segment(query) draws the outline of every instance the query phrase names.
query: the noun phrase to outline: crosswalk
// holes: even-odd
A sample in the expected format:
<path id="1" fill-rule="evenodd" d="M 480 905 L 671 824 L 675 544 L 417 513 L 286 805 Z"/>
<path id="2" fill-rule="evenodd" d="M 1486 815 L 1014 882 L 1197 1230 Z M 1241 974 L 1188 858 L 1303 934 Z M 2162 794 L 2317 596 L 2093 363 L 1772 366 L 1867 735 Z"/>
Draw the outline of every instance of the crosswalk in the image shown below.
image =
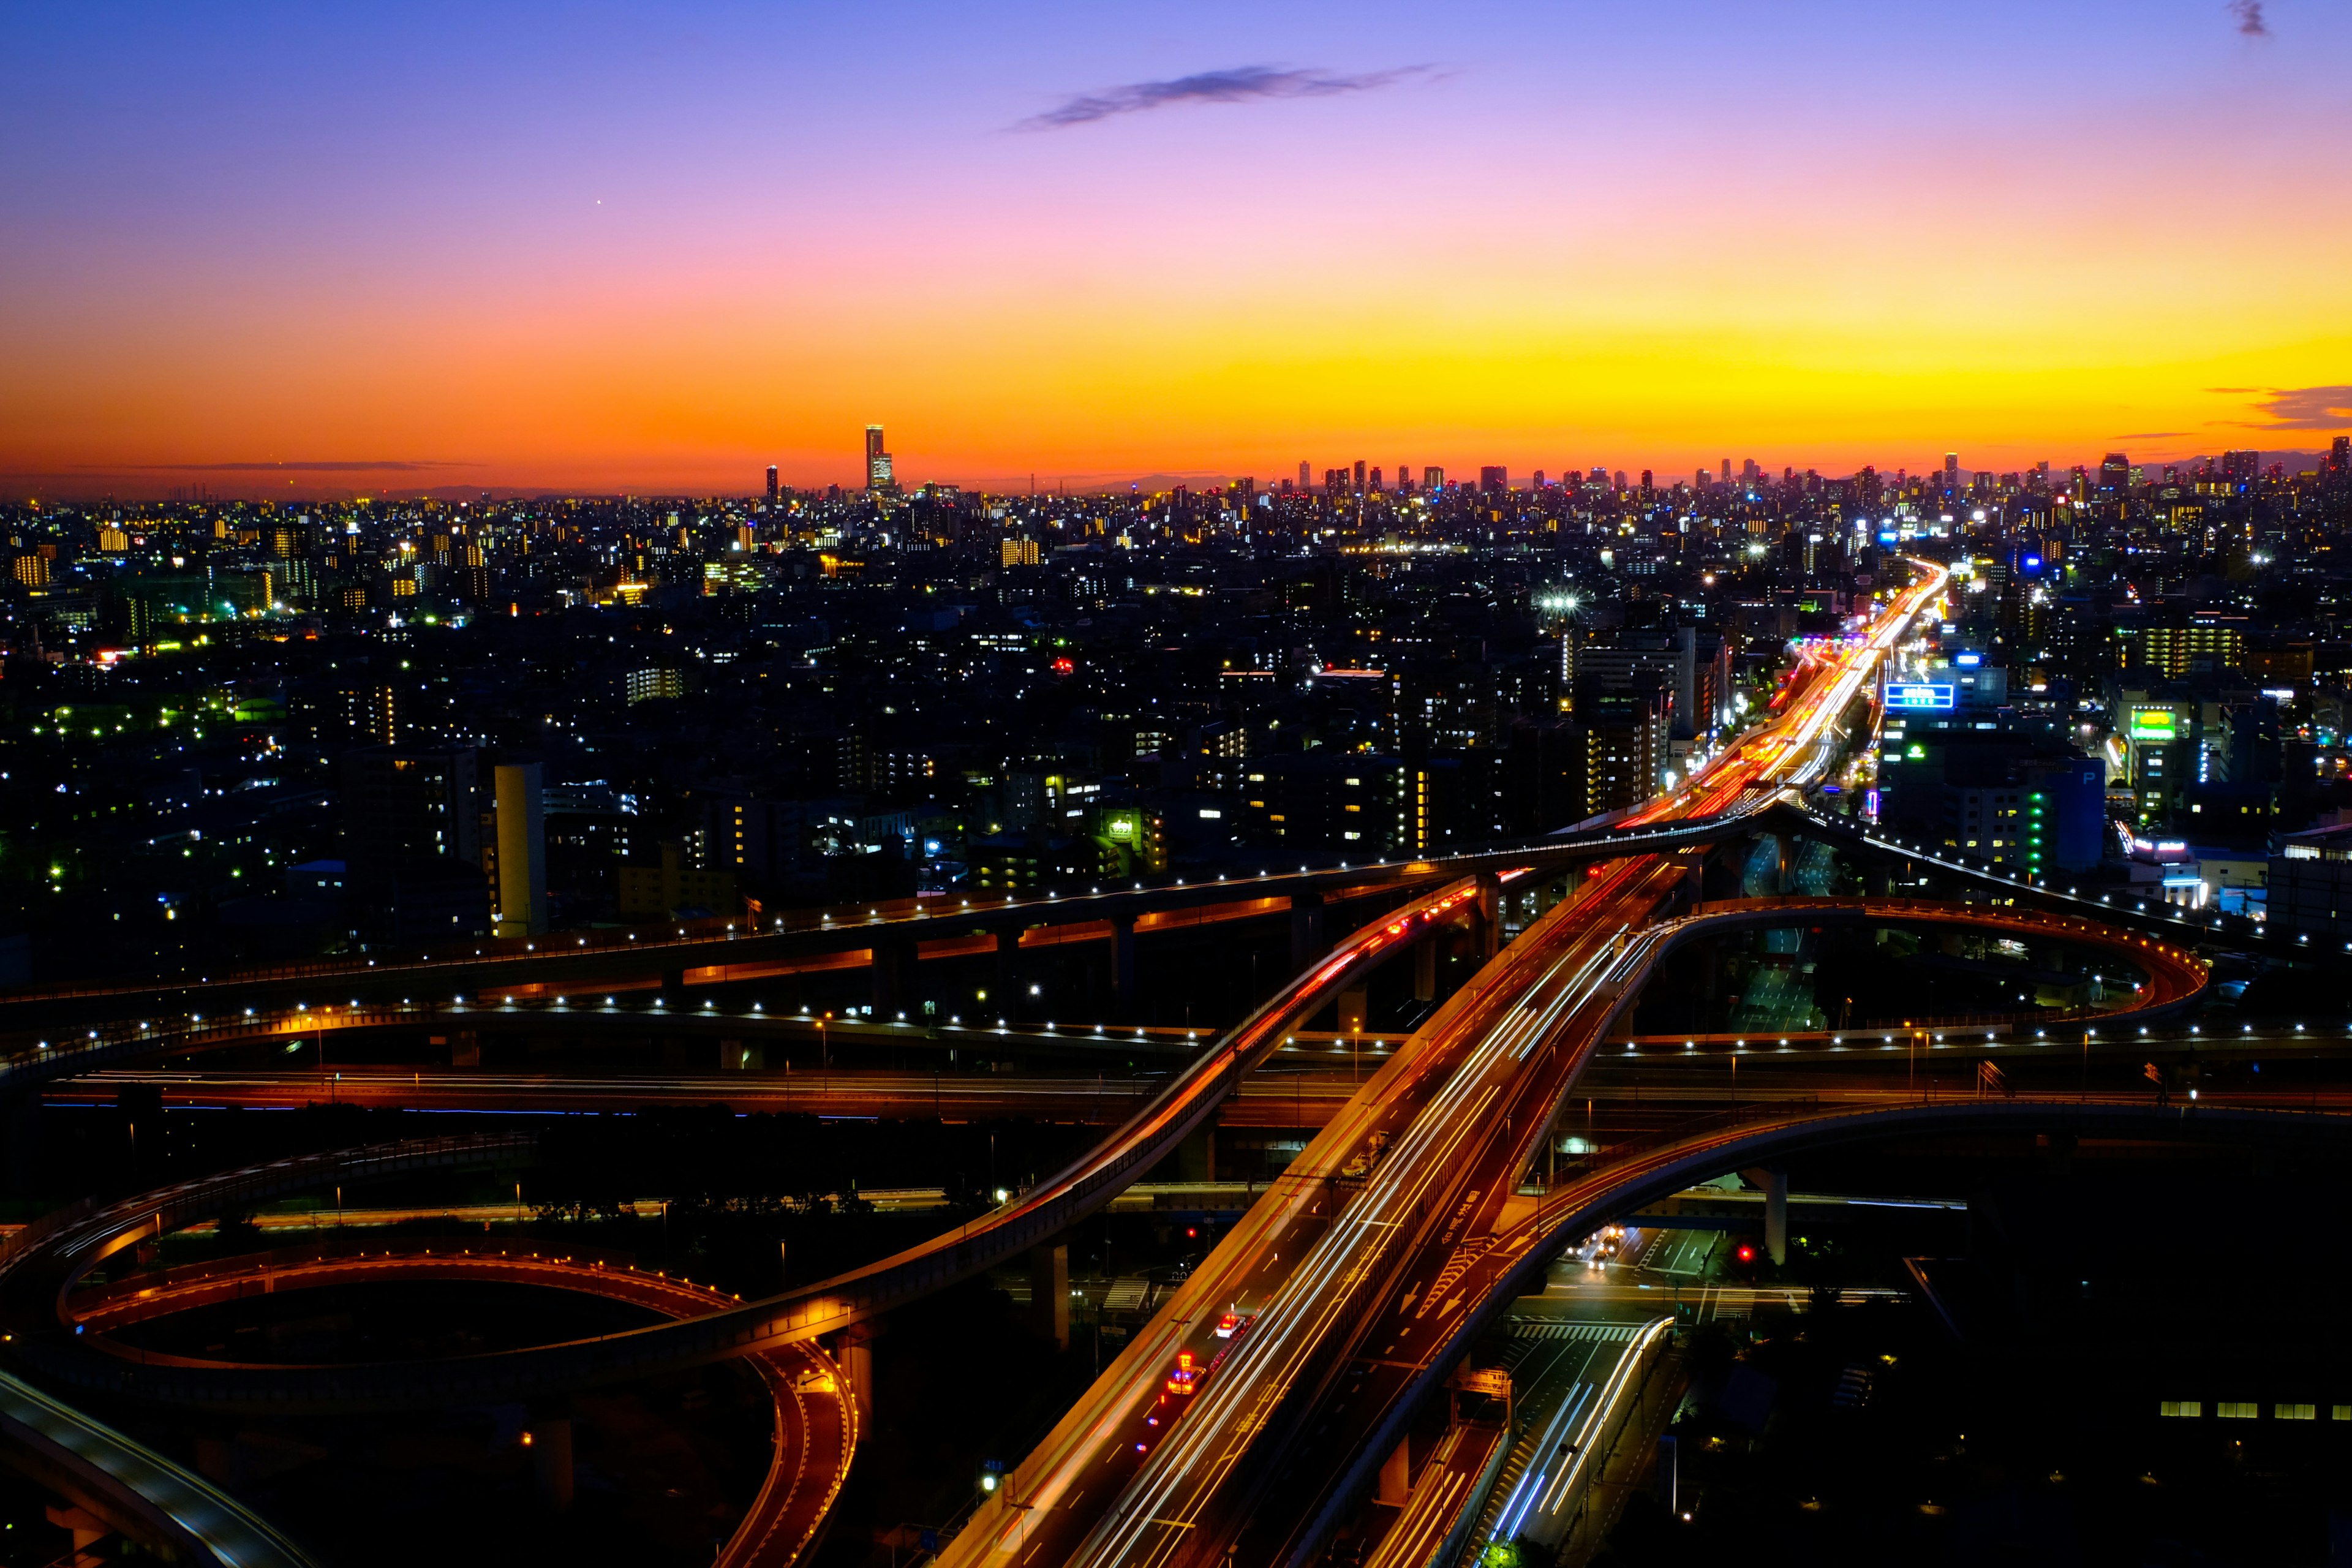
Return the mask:
<path id="1" fill-rule="evenodd" d="M 1514 1338 L 1610 1342 L 1629 1342 L 1646 1325 L 1639 1323 L 1600 1322 L 1510 1314 L 1505 1318 L 1506 1333 Z"/>
<path id="2" fill-rule="evenodd" d="M 1150 1282 L 1139 1275 L 1115 1279 L 1107 1290 L 1103 1304 L 1104 1310 L 1114 1312 L 1140 1310 L 1144 1307 L 1150 1289 Z"/>

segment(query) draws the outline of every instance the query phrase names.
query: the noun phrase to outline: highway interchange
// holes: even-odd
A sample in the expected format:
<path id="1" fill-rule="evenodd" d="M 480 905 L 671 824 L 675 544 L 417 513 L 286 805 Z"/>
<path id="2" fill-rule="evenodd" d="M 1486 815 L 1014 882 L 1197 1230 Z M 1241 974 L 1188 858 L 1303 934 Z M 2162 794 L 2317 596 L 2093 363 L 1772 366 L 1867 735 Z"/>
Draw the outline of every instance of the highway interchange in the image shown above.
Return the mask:
<path id="1" fill-rule="evenodd" d="M 126 1079 L 151 1083 L 183 1104 L 280 1104 L 326 1092 L 358 1103 L 551 1110 L 685 1101 L 843 1115 L 978 1119 L 1018 1113 L 1114 1128 L 1089 1153 L 962 1232 L 766 1302 L 681 1297 L 670 1324 L 488 1358 L 394 1367 L 163 1366 L 100 1352 L 111 1321 L 71 1289 L 92 1264 L 142 1237 L 215 1213 L 246 1174 L 0 1243 L 0 1277 L 54 1281 L 59 1318 L 96 1330 L 81 1346 L 37 1336 L 11 1349 L 48 1380 L 220 1408 L 385 1408 L 551 1390 L 730 1356 L 753 1356 L 776 1387 L 793 1356 L 830 1377 L 817 1338 L 1021 1255 L 1114 1200 L 1213 1113 L 1226 1123 L 1320 1129 L 940 1553 L 947 1564 L 1306 1564 L 1363 1505 L 1414 1415 L 1517 1300 L 1550 1303 L 1549 1260 L 1597 1225 L 1768 1149 L 1963 1122 L 2139 1124 L 2151 1108 L 2093 1099 L 1922 1103 L 1912 1090 L 1761 1094 L 1741 1111 L 1611 1146 L 1543 1192 L 1530 1187 L 1561 1108 L 1603 1049 L 1670 1060 L 1736 1058 L 1748 1043 L 1630 1041 L 1613 1033 L 1650 972 L 1675 946 L 1710 930 L 1790 919 L 1790 907 L 1689 909 L 1701 838 L 1685 831 L 1784 808 L 1826 775 L 1885 657 L 1943 589 L 1942 571 L 1924 563 L 1863 639 L 1803 665 L 1770 718 L 1672 795 L 1588 838 L 1561 896 L 1412 1033 L 1340 1063 L 1297 1031 L 1334 996 L 1440 928 L 1465 923 L 1494 951 L 1497 890 L 1527 869 L 1504 849 L 1462 863 L 1304 870 L 1193 900 L 1194 920 L 1262 917 L 1272 900 L 1381 883 L 1406 899 L 1316 959 L 1241 1026 L 1206 1045 L 1135 1031 L 1172 1069 L 1159 1078 L 1072 1074 L 1006 1082 L 891 1070 L 819 1072 L 793 1084 L 739 1074 L 606 1076 L 166 1068 L 138 1065 L 214 1030 L 243 1039 L 269 1029 L 324 1038 L 332 1011 L 287 992 L 354 979 L 314 971 L 162 994 L 149 986 L 45 1000 L 88 1010 L 94 1026 L 13 1056 L 8 1067 L 62 1103 Z M 1527 1454 L 1496 1455 L 1498 1489 L 1465 1472 L 1459 1506 L 1423 1490 L 1378 1561 L 1413 1562 L 1474 1521 L 1545 1540 L 1590 1493 L 1576 1435 L 1619 1405 L 1657 1341 L 1656 1319 L 1589 1290 L 1580 1300 L 1613 1338 L 1529 1334 L 1524 1392 L 1541 1439 Z M 685 958 L 727 943 L 719 981 L 835 959 L 855 922 L 878 976 L 885 927 L 909 928 L 928 915 L 877 906 L 861 923 L 824 915 L 758 932 L 689 931 L 571 952 L 422 954 L 390 984 L 484 979 L 541 989 L 522 1005 L 562 1007 L 570 984 L 613 988 L 602 1010 L 649 972 L 657 1006 L 677 990 Z M 2105 945 L 2147 977 L 2133 1006 L 2158 1028 L 2203 991 L 2205 967 L 2187 947 L 2075 915 L 1867 900 L 1819 917 L 1963 923 Z M 800 1477 L 820 1449 L 848 1468 L 857 1413 L 841 1410 L 824 1439 L 808 1418 L 777 1443 L 779 1472 Z M 755 1534 L 774 1561 L 788 1561 L 817 1526 L 796 1514 L 787 1529 L 764 1494 Z M 1145 927 L 1150 889 L 1112 889 L 1044 901 L 1124 900 L 1087 916 Z M 344 1028 L 383 1027 L 399 1007 L 377 990 L 346 1009 Z M 1188 1353 L 1205 1373 L 1193 1394 L 1171 1395 L 1168 1369 Z M 1076 1026 L 1055 1032 L 1129 1047 L 1128 1031 Z M 1652 1241 L 1651 1265 L 1671 1278 L 1681 1244 Z M 2216 1106 L 2209 1114 L 2253 1129 L 2268 1112 Z M 2037 1053 L 2021 1021 L 1992 1047 Z M 805 1513 L 814 1491 L 794 1479 L 783 1491 Z M 379 1268 L 447 1267 L 420 1257 L 381 1261 Z M 1055 927 L 1009 923 L 1016 944 Z M 1810 1040 L 1816 1059 L 1850 1046 Z"/>

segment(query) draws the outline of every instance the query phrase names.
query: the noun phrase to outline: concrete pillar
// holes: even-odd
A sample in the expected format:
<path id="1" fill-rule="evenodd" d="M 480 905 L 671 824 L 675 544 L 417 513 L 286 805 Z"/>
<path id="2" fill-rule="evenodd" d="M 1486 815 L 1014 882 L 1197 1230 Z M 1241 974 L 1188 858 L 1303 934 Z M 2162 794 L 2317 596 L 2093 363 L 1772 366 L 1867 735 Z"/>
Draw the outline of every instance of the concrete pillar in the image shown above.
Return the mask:
<path id="1" fill-rule="evenodd" d="M 93 1513 L 77 1505 L 47 1505 L 44 1511 L 47 1520 L 53 1527 L 69 1531 L 76 1559 L 112 1531 L 110 1528 Z"/>
<path id="2" fill-rule="evenodd" d="M 1294 970 L 1304 970 L 1328 951 L 1325 934 L 1325 899 L 1321 893 L 1309 891 L 1294 895 L 1291 900 L 1291 963 Z"/>
<path id="3" fill-rule="evenodd" d="M 1774 891 L 1784 896 L 1791 891 L 1793 873 L 1797 858 L 1790 836 L 1784 833 L 1772 834 L 1774 874 Z"/>
<path id="4" fill-rule="evenodd" d="M 1434 934 L 1422 937 L 1413 949 L 1413 999 L 1423 1003 L 1435 1000 L 1438 952 L 1438 939 Z"/>
<path id="5" fill-rule="evenodd" d="M 871 1003 L 877 1018 L 888 1020 L 905 1005 L 903 1001 L 916 960 L 915 944 L 910 939 L 878 940 L 871 952 Z"/>
<path id="6" fill-rule="evenodd" d="M 1030 1289 L 1030 1321 L 1033 1332 L 1051 1336 L 1060 1350 L 1069 1348 L 1069 1318 L 1068 1253 L 1066 1244 L 1055 1243 L 1034 1247 L 1027 1255 Z"/>
<path id="7" fill-rule="evenodd" d="M 1019 954 L 1021 930 L 1017 928 L 999 929 L 994 937 L 994 971 L 992 995 L 1002 1000 L 1008 1009 L 1018 1005 L 1024 999 Z"/>
<path id="8" fill-rule="evenodd" d="M 0 1149 L 5 1149 L 5 1166 L 0 1166 L 0 1190 L 26 1194 L 36 1190 L 46 1174 L 41 1159 L 41 1121 L 42 1098 L 37 1091 L 0 1096 Z"/>
<path id="9" fill-rule="evenodd" d="M 875 1416 L 872 1343 L 882 1332 L 880 1325 L 870 1321 L 853 1325 L 843 1332 L 839 1342 L 837 1360 L 857 1407 L 860 1427 L 871 1431 Z"/>
<path id="10" fill-rule="evenodd" d="M 1368 1016 L 1368 987 L 1360 985 L 1340 993 L 1337 1004 L 1337 1028 L 1342 1035 L 1360 1034 L 1365 1028 Z"/>
<path id="11" fill-rule="evenodd" d="M 543 934 L 548 927 L 541 772 L 539 763 L 499 764 L 495 771 L 495 811 L 499 905 L 495 931 L 499 938 Z"/>
<path id="12" fill-rule="evenodd" d="M 1772 1169 L 1768 1172 L 1765 1237 L 1767 1251 L 1775 1266 L 1786 1265 L 1787 1253 L 1789 1178 L 1785 1169 Z"/>
<path id="13" fill-rule="evenodd" d="M 1216 1178 L 1214 1150 L 1214 1123 L 1207 1123 L 1198 1128 L 1181 1142 L 1176 1152 L 1177 1179 L 1183 1182 L 1213 1182 Z"/>
<path id="14" fill-rule="evenodd" d="M 572 1506 L 574 1491 L 573 1426 L 571 1417 L 564 1415 L 538 1420 L 529 1428 L 536 1492 L 542 1506 L 552 1511 L 562 1511 Z"/>
<path id="15" fill-rule="evenodd" d="M 662 1001 L 668 1005 L 681 1005 L 687 1001 L 684 968 L 666 969 L 661 974 L 660 994 Z"/>
<path id="16" fill-rule="evenodd" d="M 1139 1004 L 1135 931 L 1136 916 L 1130 915 L 1114 915 L 1109 921 L 1111 931 L 1111 978 L 1115 1005 L 1122 1016 L 1133 1016 Z"/>
<path id="17" fill-rule="evenodd" d="M 453 1030 L 448 1038 L 451 1066 L 460 1068 L 479 1067 L 481 1063 L 481 1051 L 478 1031 L 471 1029 Z"/>
<path id="18" fill-rule="evenodd" d="M 1475 950 L 1481 963 L 1492 958 L 1499 952 L 1501 925 L 1500 915 L 1500 882 L 1493 873 L 1482 872 L 1477 875 L 1478 892 L 1474 906 L 1475 911 L 1472 922 Z"/>
<path id="19" fill-rule="evenodd" d="M 1376 1500 L 1380 1503 L 1402 1508 L 1410 1495 L 1411 1475 L 1409 1449 L 1410 1438 L 1401 1439 L 1396 1447 L 1382 1463 L 1379 1475 Z"/>

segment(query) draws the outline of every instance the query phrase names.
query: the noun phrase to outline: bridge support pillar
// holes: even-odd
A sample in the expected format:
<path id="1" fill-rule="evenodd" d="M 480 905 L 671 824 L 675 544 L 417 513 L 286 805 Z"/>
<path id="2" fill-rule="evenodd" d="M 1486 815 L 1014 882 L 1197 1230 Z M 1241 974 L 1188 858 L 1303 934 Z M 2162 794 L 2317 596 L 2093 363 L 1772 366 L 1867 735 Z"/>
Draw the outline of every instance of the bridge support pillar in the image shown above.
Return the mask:
<path id="1" fill-rule="evenodd" d="M 1789 1178 L 1785 1169 L 1772 1169 L 1767 1172 L 1766 1198 L 1765 1238 L 1768 1254 L 1776 1267 L 1786 1265 L 1787 1253 Z"/>
<path id="2" fill-rule="evenodd" d="M 478 1067 L 482 1064 L 478 1032 L 472 1029 L 456 1029 L 449 1034 L 450 1066 L 457 1068 Z"/>
<path id="3" fill-rule="evenodd" d="M 534 1421 L 529 1430 L 536 1493 L 541 1505 L 551 1511 L 564 1511 L 572 1504 L 574 1493 L 573 1422 L 569 1415 L 556 1415 Z"/>
<path id="4" fill-rule="evenodd" d="M 1410 1437 L 1402 1440 L 1383 1462 L 1379 1473 L 1376 1500 L 1380 1503 L 1402 1508 L 1407 1501 L 1411 1487 Z"/>
<path id="5" fill-rule="evenodd" d="M 1008 1009 L 1022 1000 L 1019 952 L 1022 931 L 1019 928 L 999 929 L 995 935 L 993 989 L 994 996 L 1004 1000 Z"/>
<path id="6" fill-rule="evenodd" d="M 0 1167 L 0 1189 L 16 1194 L 34 1191 L 40 1178 L 41 1123 L 42 1096 L 37 1092 L 21 1092 L 0 1096 L 0 1147 L 5 1148 L 5 1167 Z"/>
<path id="7" fill-rule="evenodd" d="M 882 1333 L 882 1326 L 876 1321 L 856 1323 L 843 1332 L 838 1342 L 836 1358 L 856 1404 L 861 1428 L 871 1430 L 875 1416 L 872 1343 Z"/>
<path id="8" fill-rule="evenodd" d="M 1066 1244 L 1054 1243 L 1035 1247 L 1027 1254 L 1030 1291 L 1029 1318 L 1033 1332 L 1053 1338 L 1058 1349 L 1067 1350 L 1069 1342 L 1068 1249 Z"/>
<path id="9" fill-rule="evenodd" d="M 1139 1004 L 1135 928 L 1137 917 L 1130 915 L 1114 915 L 1109 921 L 1111 931 L 1111 979 L 1115 1004 L 1123 1017 L 1133 1017 Z"/>
<path id="10" fill-rule="evenodd" d="M 1294 895 L 1291 900 L 1291 965 L 1294 970 L 1303 970 L 1325 953 L 1328 948 L 1325 933 L 1325 899 L 1321 893 L 1309 891 Z"/>
<path id="11" fill-rule="evenodd" d="M 1499 881 L 1493 873 L 1481 872 L 1477 877 L 1478 892 L 1475 900 L 1472 928 L 1477 957 L 1481 963 L 1490 960 L 1499 952 L 1501 926 L 1500 912 L 1501 889 Z"/>
<path id="12" fill-rule="evenodd" d="M 1412 952 L 1413 967 L 1412 999 L 1421 1002 L 1430 1002 L 1435 999 L 1438 951 L 1438 938 L 1433 935 L 1424 937 L 1415 944 Z"/>
<path id="13" fill-rule="evenodd" d="M 1214 1125 L 1213 1121 L 1198 1128 L 1179 1143 L 1176 1152 L 1177 1176 L 1179 1181 L 1209 1183 L 1216 1180 Z"/>
<path id="14" fill-rule="evenodd" d="M 877 1018 L 887 1020 L 904 1005 L 905 992 L 917 959 L 913 942 L 902 939 L 892 941 L 877 941 L 871 952 L 871 1004 Z"/>
<path id="15" fill-rule="evenodd" d="M 665 1004 L 673 1006 L 682 1005 L 686 1000 L 685 970 L 681 968 L 667 969 L 662 973 L 659 995 Z"/>
<path id="16" fill-rule="evenodd" d="M 1791 884 L 1796 860 L 1790 836 L 1784 833 L 1772 834 L 1774 877 L 1774 892 L 1785 896 L 1792 890 Z"/>

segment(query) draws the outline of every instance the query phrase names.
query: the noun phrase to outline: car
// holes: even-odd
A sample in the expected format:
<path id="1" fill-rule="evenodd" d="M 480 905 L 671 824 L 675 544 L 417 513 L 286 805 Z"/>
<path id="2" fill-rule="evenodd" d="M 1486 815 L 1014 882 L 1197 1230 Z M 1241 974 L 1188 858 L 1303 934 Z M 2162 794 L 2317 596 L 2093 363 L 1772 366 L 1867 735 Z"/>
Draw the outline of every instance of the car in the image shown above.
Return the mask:
<path id="1" fill-rule="evenodd" d="M 1200 1373 L 1194 1366 L 1192 1352 L 1186 1351 L 1179 1353 L 1176 1366 L 1171 1371 L 1165 1384 L 1165 1391 L 1168 1394 L 1181 1398 L 1188 1398 L 1196 1393 Z"/>
<path id="2" fill-rule="evenodd" d="M 1220 1339 L 1234 1339 L 1245 1331 L 1254 1320 L 1254 1314 L 1247 1314 L 1235 1311 L 1228 1311 L 1221 1315 L 1212 1332 Z"/>

